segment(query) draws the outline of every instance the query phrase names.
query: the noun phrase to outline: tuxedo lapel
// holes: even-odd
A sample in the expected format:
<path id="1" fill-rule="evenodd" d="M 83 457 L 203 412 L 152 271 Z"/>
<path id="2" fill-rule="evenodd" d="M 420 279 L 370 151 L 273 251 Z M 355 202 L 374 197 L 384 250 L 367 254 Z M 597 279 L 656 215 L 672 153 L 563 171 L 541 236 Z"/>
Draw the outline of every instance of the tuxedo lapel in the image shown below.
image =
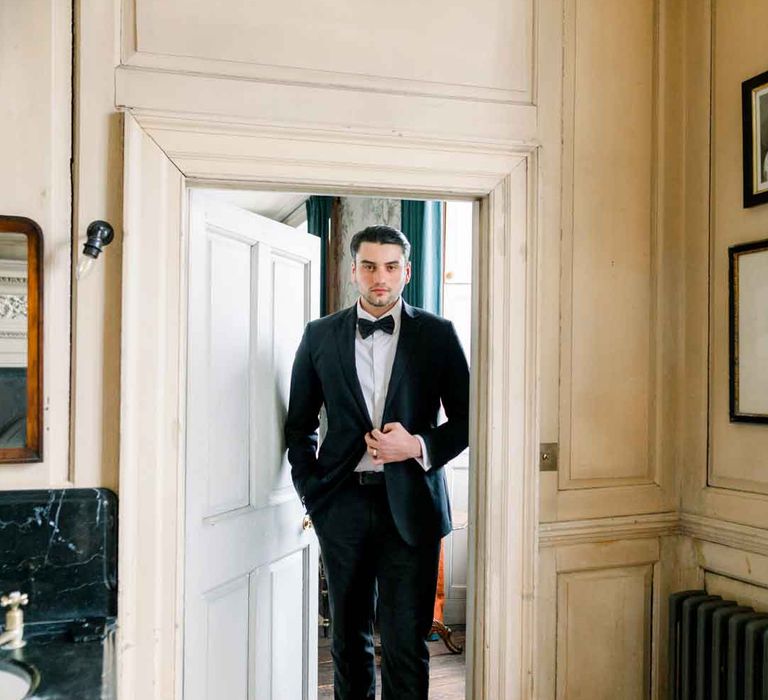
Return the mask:
<path id="1" fill-rule="evenodd" d="M 356 307 L 352 305 L 339 319 L 341 326 L 340 331 L 336 335 L 337 346 L 341 368 L 349 389 L 352 393 L 366 423 L 371 424 L 371 419 L 362 392 L 357 374 L 355 351 L 355 336 L 357 315 Z"/>
<path id="2" fill-rule="evenodd" d="M 396 352 L 393 364 L 383 412 L 383 423 L 388 422 L 388 413 L 395 397 L 399 386 L 407 372 L 416 349 L 419 331 L 419 319 L 415 316 L 413 307 L 403 301 L 401 317 L 401 324 Z"/>

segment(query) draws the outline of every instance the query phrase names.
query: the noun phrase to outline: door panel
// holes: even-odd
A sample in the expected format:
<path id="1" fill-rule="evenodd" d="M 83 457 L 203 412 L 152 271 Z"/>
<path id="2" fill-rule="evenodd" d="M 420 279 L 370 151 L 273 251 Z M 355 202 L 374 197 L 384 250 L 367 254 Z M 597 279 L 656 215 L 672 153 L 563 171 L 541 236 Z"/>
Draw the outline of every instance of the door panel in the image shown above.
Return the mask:
<path id="1" fill-rule="evenodd" d="M 211 233 L 207 240 L 208 249 L 207 284 L 208 293 L 205 307 L 190 310 L 191 314 L 205 313 L 208 331 L 204 337 L 210 347 L 202 349 L 207 355 L 207 367 L 200 368 L 207 373 L 208 403 L 211 407 L 206 424 L 208 436 L 207 475 L 208 497 L 207 517 L 249 505 L 249 404 L 250 384 L 247 373 L 241 371 L 248 366 L 250 350 L 250 295 L 241 291 L 250 289 L 250 245 L 221 235 Z"/>
<path id="2" fill-rule="evenodd" d="M 292 361 L 305 324 L 318 313 L 319 239 L 209 198 L 202 192 L 191 192 L 190 201 L 186 520 L 185 638 L 185 700 L 277 700 L 291 698 L 312 700 L 316 693 L 317 542 L 313 532 L 302 530 L 303 509 L 292 487 L 282 437 Z"/>
<path id="3" fill-rule="evenodd" d="M 306 645 L 304 621 L 307 611 L 317 597 L 316 572 L 317 550 L 306 548 L 275 561 L 253 573 L 251 577 L 252 602 L 255 642 L 252 647 L 254 660 L 254 689 L 252 697 L 258 700 L 313 697 L 316 693 L 316 656 L 304 655 L 303 666 L 297 668 L 297 651 Z M 316 647 L 317 639 L 313 637 L 312 642 Z M 313 620 L 316 624 L 316 609 Z"/>
<path id="4" fill-rule="evenodd" d="M 238 698 L 245 697 L 248 683 L 248 639 L 249 617 L 248 613 L 249 597 L 248 577 L 242 577 L 236 580 L 217 587 L 205 593 L 203 597 L 206 605 L 206 628 L 207 652 L 205 660 L 207 673 L 206 697 Z"/>
<path id="5" fill-rule="evenodd" d="M 309 297 L 307 291 L 311 283 L 310 270 L 301 259 L 272 248 L 269 253 L 272 285 L 270 296 L 273 318 L 279 318 L 280 323 L 272 325 L 271 344 L 271 359 L 274 381 L 271 391 L 276 403 L 269 418 L 277 421 L 276 430 L 270 431 L 269 435 L 280 434 L 285 416 L 289 392 L 293 357 L 300 341 L 307 318 Z M 270 497 L 272 501 L 294 495 L 287 454 L 280 443 L 269 441 L 265 448 L 270 450 L 271 457 L 266 463 L 280 466 L 277 471 L 270 475 Z"/>

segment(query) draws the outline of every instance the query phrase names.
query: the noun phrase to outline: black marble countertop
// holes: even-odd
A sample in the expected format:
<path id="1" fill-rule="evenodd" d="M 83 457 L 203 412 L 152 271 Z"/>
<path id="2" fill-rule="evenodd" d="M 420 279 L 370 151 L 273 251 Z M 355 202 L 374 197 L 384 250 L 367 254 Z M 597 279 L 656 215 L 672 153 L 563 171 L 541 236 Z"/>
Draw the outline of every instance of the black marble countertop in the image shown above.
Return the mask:
<path id="1" fill-rule="evenodd" d="M 75 642 L 61 635 L 34 637 L 27 639 L 27 646 L 17 650 L 0 650 L 0 661 L 15 661 L 33 669 L 39 674 L 39 685 L 33 694 L 27 697 L 37 700 L 116 700 L 115 633 L 112 629 L 103 640 Z"/>
<path id="2" fill-rule="evenodd" d="M 24 609 L 24 635 L 27 645 L 19 650 L 0 650 L 0 662 L 11 661 L 34 668 L 40 680 L 34 694 L 27 696 L 39 700 L 112 700 L 116 697 L 114 635 L 117 607 L 117 496 L 106 489 L 51 489 L 0 492 L 0 593 L 19 591 L 28 595 L 29 601 Z"/>
<path id="3" fill-rule="evenodd" d="M 25 624 L 63 621 L 86 617 L 115 617 L 117 610 L 117 500 L 114 494 L 104 489 L 61 489 L 51 490 L 0 492 L 0 593 L 19 591 L 28 595 L 29 603 L 24 609 Z"/>

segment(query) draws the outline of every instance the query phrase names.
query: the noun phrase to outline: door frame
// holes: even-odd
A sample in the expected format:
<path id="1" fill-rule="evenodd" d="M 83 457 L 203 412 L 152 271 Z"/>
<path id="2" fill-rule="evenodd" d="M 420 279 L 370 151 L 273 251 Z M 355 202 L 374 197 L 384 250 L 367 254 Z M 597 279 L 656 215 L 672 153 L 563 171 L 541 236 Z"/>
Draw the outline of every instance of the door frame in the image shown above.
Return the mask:
<path id="1" fill-rule="evenodd" d="M 280 124 L 246 123 L 136 110 L 124 114 L 125 180 L 123 259 L 121 404 L 118 695 L 153 700 L 182 700 L 184 495 L 187 188 L 207 185 L 385 196 L 479 199 L 473 247 L 473 323 L 472 346 L 469 562 L 467 660 L 467 698 L 478 700 L 533 698 L 535 630 L 534 609 L 538 507 L 538 356 L 537 347 L 538 147 L 523 143 L 310 128 Z"/>

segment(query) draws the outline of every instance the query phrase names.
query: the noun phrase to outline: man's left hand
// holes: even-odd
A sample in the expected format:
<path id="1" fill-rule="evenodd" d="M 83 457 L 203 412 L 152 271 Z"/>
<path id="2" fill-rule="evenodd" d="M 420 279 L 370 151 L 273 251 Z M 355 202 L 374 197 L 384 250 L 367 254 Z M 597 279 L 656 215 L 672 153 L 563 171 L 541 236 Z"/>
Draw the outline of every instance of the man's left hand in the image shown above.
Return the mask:
<path id="1" fill-rule="evenodd" d="M 421 457 L 421 443 L 416 437 L 412 435 L 398 422 L 385 424 L 381 430 L 375 429 L 365 435 L 367 450 L 376 465 L 382 465 L 387 463 L 403 461 L 408 459 Z"/>

